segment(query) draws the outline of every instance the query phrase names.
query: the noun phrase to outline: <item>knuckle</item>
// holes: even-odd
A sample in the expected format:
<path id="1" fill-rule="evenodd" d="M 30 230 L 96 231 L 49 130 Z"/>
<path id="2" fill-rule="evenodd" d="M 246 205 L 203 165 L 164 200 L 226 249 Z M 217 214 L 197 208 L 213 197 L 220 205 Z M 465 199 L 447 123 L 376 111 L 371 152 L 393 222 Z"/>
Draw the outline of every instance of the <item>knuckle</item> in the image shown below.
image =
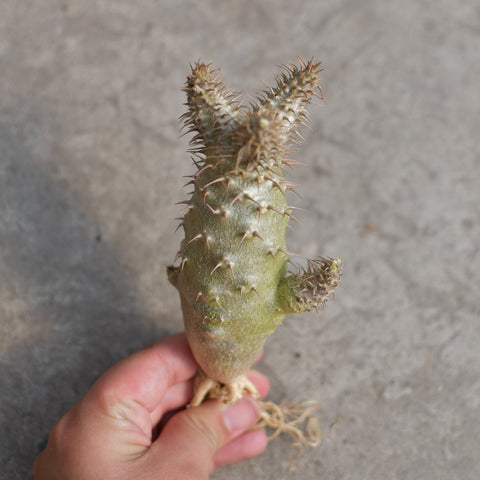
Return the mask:
<path id="1" fill-rule="evenodd" d="M 48 438 L 48 447 L 53 447 L 55 450 L 59 450 L 66 445 L 66 437 L 68 437 L 69 423 L 68 412 L 60 418 L 51 431 Z"/>

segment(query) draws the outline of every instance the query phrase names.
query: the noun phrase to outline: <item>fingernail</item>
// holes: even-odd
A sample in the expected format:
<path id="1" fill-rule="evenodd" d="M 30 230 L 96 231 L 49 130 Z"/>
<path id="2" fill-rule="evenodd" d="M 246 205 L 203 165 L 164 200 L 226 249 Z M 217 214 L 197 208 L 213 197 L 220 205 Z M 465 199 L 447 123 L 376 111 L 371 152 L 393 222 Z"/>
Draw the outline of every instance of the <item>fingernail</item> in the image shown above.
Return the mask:
<path id="1" fill-rule="evenodd" d="M 237 433 L 246 429 L 254 425 L 257 421 L 259 417 L 258 410 L 254 400 L 249 398 L 244 398 L 226 409 L 223 417 L 226 428 L 232 433 Z"/>

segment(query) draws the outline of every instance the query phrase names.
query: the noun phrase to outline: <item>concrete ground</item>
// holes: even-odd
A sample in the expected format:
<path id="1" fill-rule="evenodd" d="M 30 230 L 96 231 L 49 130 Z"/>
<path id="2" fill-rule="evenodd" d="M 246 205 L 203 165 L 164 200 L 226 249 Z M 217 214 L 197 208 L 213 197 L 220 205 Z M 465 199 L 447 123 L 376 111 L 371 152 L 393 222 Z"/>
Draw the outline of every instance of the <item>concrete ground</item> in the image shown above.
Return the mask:
<path id="1" fill-rule="evenodd" d="M 339 480 L 394 479 L 477 480 L 480 476 L 480 259 L 479 255 L 480 221 L 480 7 L 471 0 L 258 1 L 178 0 L 25 1 L 3 0 L 0 9 L 0 479 L 29 479 L 32 462 L 56 419 L 85 393 L 92 381 L 111 364 L 156 339 L 183 328 L 177 293 L 167 282 L 164 268 L 172 262 L 183 234 L 175 230 L 185 193 L 183 176 L 192 172 L 186 137 L 179 138 L 178 117 L 184 112 L 182 87 L 190 62 L 200 58 L 221 65 L 225 84 L 251 96 L 278 72 L 277 65 L 313 56 L 324 63 L 323 88 L 328 105 L 318 102 L 310 108 L 312 128 L 304 131 L 305 141 L 294 157 L 305 164 L 290 174 L 302 198 L 289 201 L 306 210 L 288 234 L 288 249 L 304 256 L 330 255 L 344 258 L 344 286 L 321 313 L 289 317 L 269 341 L 259 368 L 272 379 L 271 400 L 320 400 L 319 420 L 325 435 L 322 445 L 300 457 L 290 478 Z M 211 479 L 281 479 L 295 453 L 288 438 L 274 440 L 263 455 L 248 462 L 216 470 Z"/>

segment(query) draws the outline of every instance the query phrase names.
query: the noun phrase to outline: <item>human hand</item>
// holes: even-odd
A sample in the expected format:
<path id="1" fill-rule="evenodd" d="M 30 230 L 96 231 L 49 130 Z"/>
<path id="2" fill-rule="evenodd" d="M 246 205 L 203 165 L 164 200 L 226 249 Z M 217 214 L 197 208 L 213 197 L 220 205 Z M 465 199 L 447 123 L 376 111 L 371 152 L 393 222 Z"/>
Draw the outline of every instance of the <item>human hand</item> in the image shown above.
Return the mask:
<path id="1" fill-rule="evenodd" d="M 197 407 L 182 410 L 170 417 L 171 413 L 185 406 L 192 397 L 193 381 L 197 368 L 184 334 L 177 334 L 162 340 L 119 362 L 98 379 L 83 399 L 79 402 L 60 419 L 51 432 L 46 449 L 37 457 L 34 466 L 34 480 L 129 480 L 133 478 L 140 480 L 206 480 L 214 467 L 237 462 L 258 455 L 266 447 L 267 439 L 263 430 L 248 430 L 258 421 L 258 411 L 253 400 L 245 398 L 232 405 L 225 405 L 215 400 L 209 400 Z M 248 375 L 263 396 L 267 393 L 269 386 L 267 378 L 252 370 Z"/>

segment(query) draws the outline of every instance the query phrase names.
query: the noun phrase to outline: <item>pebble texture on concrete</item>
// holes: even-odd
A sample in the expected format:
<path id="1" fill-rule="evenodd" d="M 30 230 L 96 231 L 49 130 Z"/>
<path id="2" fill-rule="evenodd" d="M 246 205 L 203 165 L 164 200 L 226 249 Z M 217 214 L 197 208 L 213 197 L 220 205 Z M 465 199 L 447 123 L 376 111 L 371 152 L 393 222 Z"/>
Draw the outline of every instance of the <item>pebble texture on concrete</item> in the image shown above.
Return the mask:
<path id="1" fill-rule="evenodd" d="M 333 255 L 344 259 L 344 286 L 324 312 L 289 318 L 269 341 L 259 369 L 271 377 L 273 401 L 316 398 L 321 402 L 319 418 L 326 435 L 321 446 L 302 455 L 291 478 L 340 480 L 393 479 L 477 480 L 480 476 L 480 291 L 480 142 L 480 7 L 470 0 L 320 1 L 114 0 L 68 2 L 62 0 L 3 0 L 0 15 L 0 480 L 30 479 L 31 464 L 56 419 L 85 393 L 92 381 L 110 365 L 153 340 L 183 328 L 176 291 L 167 283 L 165 268 L 173 260 L 182 234 L 174 231 L 181 208 L 173 204 L 186 196 L 182 176 L 192 172 L 185 137 L 179 138 L 178 117 L 183 113 L 181 88 L 191 60 L 211 60 L 221 66 L 226 85 L 254 96 L 256 87 L 279 71 L 275 65 L 313 56 L 324 63 L 323 88 L 328 105 L 318 103 L 310 108 L 312 128 L 304 131 L 305 142 L 294 155 L 304 165 L 291 174 L 303 198 L 289 201 L 305 210 L 288 238 L 289 249 L 304 256 Z M 295 452 L 288 439 L 277 439 L 257 459 L 215 471 L 213 480 L 281 478 Z"/>

